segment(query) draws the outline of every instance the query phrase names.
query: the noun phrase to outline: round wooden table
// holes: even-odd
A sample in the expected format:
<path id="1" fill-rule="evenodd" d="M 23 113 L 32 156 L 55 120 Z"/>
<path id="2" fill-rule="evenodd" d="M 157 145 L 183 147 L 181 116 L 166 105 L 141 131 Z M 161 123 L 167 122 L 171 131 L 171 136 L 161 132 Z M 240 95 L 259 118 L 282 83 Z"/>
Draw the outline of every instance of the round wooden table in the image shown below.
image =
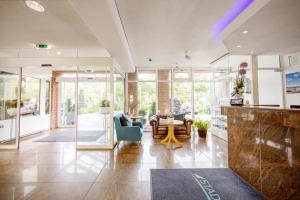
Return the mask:
<path id="1" fill-rule="evenodd" d="M 178 125 L 182 125 L 183 123 L 183 121 L 175 120 L 173 122 L 169 122 L 165 124 L 168 126 L 168 135 L 163 140 L 162 139 L 160 143 L 163 144 L 167 143 L 167 148 L 170 149 L 170 145 L 173 143 L 177 144 L 178 145 L 177 148 L 183 147 L 182 146 L 182 145 L 176 138 L 174 134 L 174 126 Z"/>
<path id="2" fill-rule="evenodd" d="M 137 121 L 137 120 L 142 118 L 142 116 L 132 116 L 130 117 L 134 123 L 135 122 Z"/>

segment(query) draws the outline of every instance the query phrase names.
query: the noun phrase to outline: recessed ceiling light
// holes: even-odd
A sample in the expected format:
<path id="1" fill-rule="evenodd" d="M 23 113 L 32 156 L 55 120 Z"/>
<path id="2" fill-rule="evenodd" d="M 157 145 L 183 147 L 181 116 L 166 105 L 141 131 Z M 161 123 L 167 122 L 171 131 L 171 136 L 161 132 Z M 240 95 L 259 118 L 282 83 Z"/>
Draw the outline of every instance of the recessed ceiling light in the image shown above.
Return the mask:
<path id="1" fill-rule="evenodd" d="M 247 30 L 242 31 L 243 34 L 246 34 L 250 31 Z"/>
<path id="2" fill-rule="evenodd" d="M 28 7 L 38 12 L 44 12 L 45 10 L 45 9 L 41 4 L 36 1 L 32 0 L 26 0 L 25 3 L 27 6 Z"/>
<path id="3" fill-rule="evenodd" d="M 235 47 L 239 48 L 242 46 L 238 45 Z"/>
<path id="4" fill-rule="evenodd" d="M 61 52 L 59 51 L 56 52 L 57 55 L 61 55 Z"/>

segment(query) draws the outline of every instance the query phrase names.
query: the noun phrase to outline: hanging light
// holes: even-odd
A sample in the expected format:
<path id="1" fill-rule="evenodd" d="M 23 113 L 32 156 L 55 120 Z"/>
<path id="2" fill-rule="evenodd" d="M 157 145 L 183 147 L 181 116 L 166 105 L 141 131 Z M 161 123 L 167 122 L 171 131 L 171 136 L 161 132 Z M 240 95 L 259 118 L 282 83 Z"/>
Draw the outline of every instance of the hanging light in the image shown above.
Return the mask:
<path id="1" fill-rule="evenodd" d="M 35 11 L 40 12 L 44 12 L 45 10 L 45 9 L 41 4 L 36 1 L 32 0 L 25 0 L 25 2 L 26 6 L 34 10 Z"/>

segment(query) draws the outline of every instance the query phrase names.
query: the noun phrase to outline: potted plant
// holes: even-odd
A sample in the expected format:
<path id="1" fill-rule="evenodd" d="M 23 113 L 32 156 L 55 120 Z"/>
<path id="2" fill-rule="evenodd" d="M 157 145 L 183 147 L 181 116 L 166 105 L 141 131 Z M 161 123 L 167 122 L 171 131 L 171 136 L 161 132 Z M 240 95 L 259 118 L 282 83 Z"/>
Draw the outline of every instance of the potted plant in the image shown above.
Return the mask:
<path id="1" fill-rule="evenodd" d="M 145 124 L 146 122 L 146 117 L 145 119 L 146 114 L 146 110 L 144 109 L 140 109 L 139 112 L 139 116 L 141 116 L 140 120 L 142 124 Z"/>
<path id="2" fill-rule="evenodd" d="M 101 101 L 100 109 L 100 113 L 103 114 L 108 114 L 109 112 L 110 105 L 110 101 L 105 99 Z"/>
<path id="3" fill-rule="evenodd" d="M 69 98 L 68 97 L 66 104 L 66 123 L 67 125 L 71 125 L 75 124 L 75 104 L 72 104 L 72 100 Z"/>
<path id="4" fill-rule="evenodd" d="M 198 133 L 199 137 L 204 138 L 206 137 L 208 128 L 210 127 L 210 121 L 207 121 L 197 120 L 193 122 L 193 126 L 197 128 L 198 129 Z"/>
<path id="5" fill-rule="evenodd" d="M 235 79 L 234 80 L 234 86 L 233 91 L 231 94 L 232 98 L 230 102 L 231 105 L 243 105 L 243 96 L 245 85 L 245 81 L 246 69 L 248 65 L 246 62 L 242 62 L 239 66 L 238 69 L 238 73 Z"/>
<path id="6" fill-rule="evenodd" d="M 167 118 L 169 123 L 173 123 L 174 121 L 174 116 L 172 112 L 169 112 L 168 116 L 167 114 Z"/>

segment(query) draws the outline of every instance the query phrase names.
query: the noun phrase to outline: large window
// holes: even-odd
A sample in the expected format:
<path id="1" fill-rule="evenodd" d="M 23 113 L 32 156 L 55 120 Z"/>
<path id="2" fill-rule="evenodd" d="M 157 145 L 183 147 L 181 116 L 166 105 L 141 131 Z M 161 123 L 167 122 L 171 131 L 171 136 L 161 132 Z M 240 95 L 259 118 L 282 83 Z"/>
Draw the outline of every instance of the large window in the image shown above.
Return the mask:
<path id="1" fill-rule="evenodd" d="M 142 115 L 146 114 L 147 115 L 155 115 L 156 113 L 156 83 L 154 82 L 139 82 L 138 84 L 139 102 L 139 114 Z"/>
<path id="2" fill-rule="evenodd" d="M 207 120 L 211 119 L 211 109 L 213 98 L 212 91 L 212 73 L 207 71 L 204 71 L 200 72 L 195 72 L 193 73 L 194 87 L 194 115 L 195 119 L 202 119 Z"/>
<path id="3" fill-rule="evenodd" d="M 46 87 L 45 102 L 45 113 L 48 114 L 50 113 L 50 81 L 46 81 Z"/>
<path id="4" fill-rule="evenodd" d="M 188 70 L 177 70 L 173 71 L 174 82 L 173 85 L 172 109 L 173 114 L 174 113 L 181 114 L 186 114 L 184 115 L 191 118 L 192 116 L 192 85 L 191 70 L 186 69 Z"/>
<path id="5" fill-rule="evenodd" d="M 152 71 L 144 71 L 138 72 L 138 98 L 139 106 L 138 114 L 141 116 L 145 117 L 145 122 L 148 121 L 149 117 L 156 114 L 156 102 L 157 98 L 156 91 L 156 71 L 154 70 Z"/>
<path id="6" fill-rule="evenodd" d="M 12 73 L 0 71 L 0 120 L 12 119 L 12 118 L 16 117 L 17 109 L 17 105 L 18 85 L 18 75 Z"/>
<path id="7" fill-rule="evenodd" d="M 40 83 L 41 83 L 40 79 L 33 78 L 29 77 L 22 77 L 21 99 L 21 115 L 39 115 L 40 111 Z"/>
<path id="8" fill-rule="evenodd" d="M 125 99 L 124 90 L 124 78 L 119 74 L 114 74 L 114 109 L 115 113 L 123 113 L 124 111 L 124 103 Z"/>
<path id="9" fill-rule="evenodd" d="M 137 105 L 140 115 L 147 113 L 150 116 L 156 114 L 167 114 L 171 111 L 175 114 L 183 114 L 189 118 L 193 118 L 210 119 L 212 102 L 213 101 L 212 92 L 213 94 L 212 73 L 208 70 L 196 70 L 188 68 L 183 69 L 164 69 L 148 70 L 140 69 L 135 73 L 128 74 L 128 109 L 131 114 L 133 114 L 133 108 Z"/>
<path id="10" fill-rule="evenodd" d="M 173 85 L 173 97 L 172 102 L 173 100 L 173 105 L 172 107 L 173 113 L 179 113 L 177 114 L 183 113 L 190 116 L 191 118 L 192 106 L 191 98 L 192 96 L 192 84 L 189 82 L 175 82 Z"/>

